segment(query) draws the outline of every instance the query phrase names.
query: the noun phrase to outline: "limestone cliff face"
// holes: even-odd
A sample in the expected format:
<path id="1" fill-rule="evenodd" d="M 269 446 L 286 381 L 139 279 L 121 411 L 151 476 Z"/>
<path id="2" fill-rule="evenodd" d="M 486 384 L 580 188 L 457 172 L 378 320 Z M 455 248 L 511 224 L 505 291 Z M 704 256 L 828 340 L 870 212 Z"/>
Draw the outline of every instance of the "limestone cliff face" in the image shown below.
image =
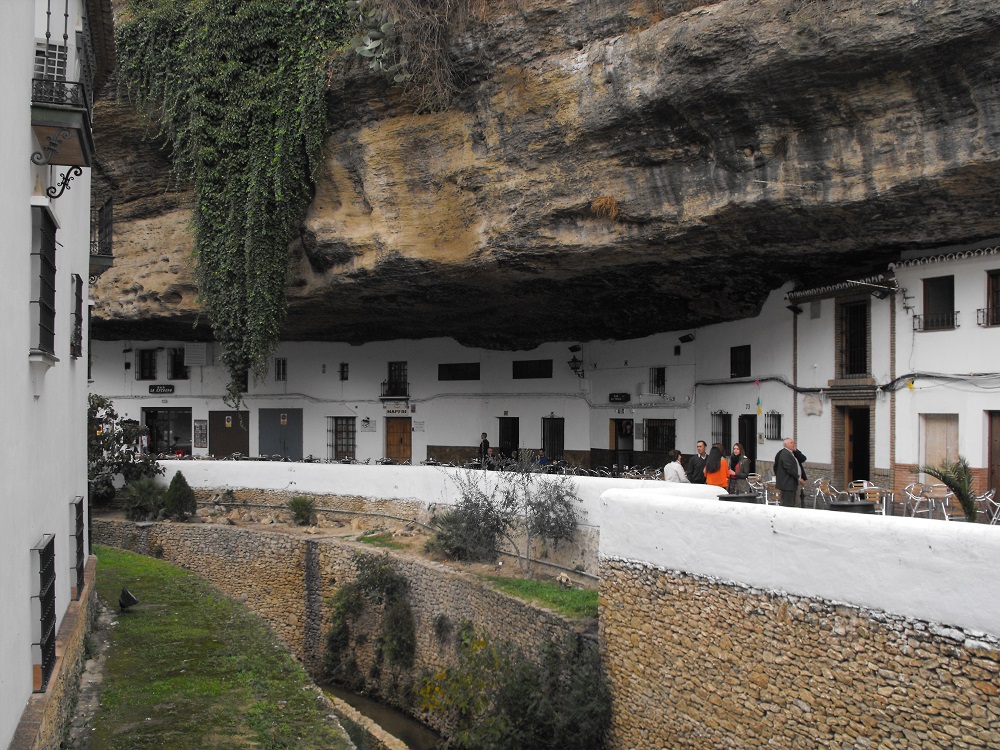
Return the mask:
<path id="1" fill-rule="evenodd" d="M 884 266 L 900 249 L 973 240 L 1000 234 L 996 197 L 1000 174 L 1000 4 L 993 0 L 731 0 L 718 2 L 522 0 L 501 8 L 455 41 L 455 55 L 467 75 L 455 106 L 437 114 L 417 114 L 354 61 L 345 59 L 331 86 L 330 104 L 338 125 L 327 142 L 327 162 L 299 240 L 290 250 L 288 338 L 352 341 L 446 335 L 472 345 L 522 349 L 543 340 L 625 338 L 753 314 L 769 290 L 790 279 L 819 284 Z M 197 316 L 190 261 L 189 195 L 162 190 L 170 182 L 164 155 L 137 140 L 135 116 L 109 104 L 97 114 L 98 146 L 108 177 L 117 182 L 116 267 L 95 286 L 97 335 L 155 336 L 166 325 L 176 337 L 207 335 L 207 325 L 175 327 Z M 614 218 L 593 210 L 597 198 L 618 210 Z"/>

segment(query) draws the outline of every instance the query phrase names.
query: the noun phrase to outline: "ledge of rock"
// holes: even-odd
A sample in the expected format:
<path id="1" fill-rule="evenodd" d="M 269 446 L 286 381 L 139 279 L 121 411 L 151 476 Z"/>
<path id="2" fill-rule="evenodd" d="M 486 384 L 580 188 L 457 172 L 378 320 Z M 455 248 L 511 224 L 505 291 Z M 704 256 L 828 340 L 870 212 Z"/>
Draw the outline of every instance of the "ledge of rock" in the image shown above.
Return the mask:
<path id="1" fill-rule="evenodd" d="M 838 0 L 730 0 L 726 2 L 523 0 L 499 6 L 455 40 L 454 52 L 465 76 L 454 106 L 440 113 L 420 114 L 349 58 L 336 69 L 328 97 L 335 124 L 327 142 L 326 163 L 298 241 L 290 247 L 288 339 L 349 341 L 450 336 L 468 345 L 521 350 L 547 340 L 623 339 L 754 315 L 770 290 L 791 279 L 810 286 L 882 269 L 904 249 L 975 241 L 1000 234 L 995 198 L 1000 184 L 1000 10 L 995 0 Z M 104 99 L 95 114 L 99 159 L 95 190 L 116 193 L 115 266 L 93 286 L 95 337 L 207 339 L 210 327 L 199 315 L 193 272 L 190 191 L 173 183 L 166 151 L 143 135 L 143 124 L 126 106 Z"/>

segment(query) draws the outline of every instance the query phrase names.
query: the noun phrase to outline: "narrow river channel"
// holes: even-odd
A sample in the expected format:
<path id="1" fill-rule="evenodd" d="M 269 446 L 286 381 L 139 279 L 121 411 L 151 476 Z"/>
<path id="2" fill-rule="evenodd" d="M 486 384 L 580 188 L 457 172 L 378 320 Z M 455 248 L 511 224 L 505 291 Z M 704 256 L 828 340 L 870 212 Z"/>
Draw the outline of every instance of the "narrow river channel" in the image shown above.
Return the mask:
<path id="1" fill-rule="evenodd" d="M 326 691 L 348 704 L 380 726 L 386 731 L 405 743 L 410 750 L 435 750 L 441 740 L 440 736 L 432 730 L 397 709 L 387 706 L 367 697 L 356 694 L 339 687 L 330 685 L 323 687 Z"/>

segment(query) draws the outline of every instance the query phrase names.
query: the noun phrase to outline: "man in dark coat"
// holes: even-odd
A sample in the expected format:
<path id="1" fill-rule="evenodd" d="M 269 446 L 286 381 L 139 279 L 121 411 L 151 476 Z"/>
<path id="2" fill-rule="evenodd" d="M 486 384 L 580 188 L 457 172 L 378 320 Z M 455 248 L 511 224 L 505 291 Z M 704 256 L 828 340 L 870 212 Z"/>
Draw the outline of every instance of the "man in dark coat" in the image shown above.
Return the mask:
<path id="1" fill-rule="evenodd" d="M 795 441 L 791 438 L 784 438 L 783 447 L 776 455 L 774 461 L 775 484 L 780 493 L 780 501 L 782 506 L 791 507 L 802 507 L 800 489 L 806 486 L 805 473 L 799 458 L 804 462 L 806 457 L 797 450 Z"/>
<path id="2" fill-rule="evenodd" d="M 698 440 L 696 446 L 698 452 L 689 459 L 687 470 L 687 475 L 690 482 L 694 484 L 705 484 L 704 468 L 707 460 L 707 444 L 702 440 Z"/>

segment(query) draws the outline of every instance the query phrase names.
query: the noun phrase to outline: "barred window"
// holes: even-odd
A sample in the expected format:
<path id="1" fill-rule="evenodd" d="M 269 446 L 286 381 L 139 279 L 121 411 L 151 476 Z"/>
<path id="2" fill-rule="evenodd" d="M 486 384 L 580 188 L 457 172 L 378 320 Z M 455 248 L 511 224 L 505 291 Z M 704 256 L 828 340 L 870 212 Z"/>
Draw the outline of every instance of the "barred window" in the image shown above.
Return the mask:
<path id="1" fill-rule="evenodd" d="M 349 377 L 349 363 L 345 362 L 341 362 L 339 366 L 339 377 L 340 381 L 348 381 Z"/>
<path id="2" fill-rule="evenodd" d="M 274 363 L 274 377 L 276 382 L 282 382 L 287 381 L 287 358 L 275 358 Z"/>
<path id="3" fill-rule="evenodd" d="M 55 610 L 56 598 L 55 588 L 56 574 L 54 549 L 55 535 L 45 534 L 32 550 L 33 573 L 36 577 L 34 584 L 36 593 L 32 598 L 37 600 L 37 608 L 33 605 L 33 610 L 36 614 L 36 619 L 33 623 L 32 662 L 34 669 L 34 681 L 33 688 L 35 692 L 45 692 L 55 664 L 56 654 L 56 614 Z"/>
<path id="4" fill-rule="evenodd" d="M 168 349 L 168 379 L 173 380 L 189 380 L 189 367 L 186 367 L 185 348 L 180 347 Z"/>
<path id="5" fill-rule="evenodd" d="M 666 367 L 651 367 L 649 371 L 649 394 L 664 395 L 666 391 Z"/>
<path id="6" fill-rule="evenodd" d="M 33 245 L 31 257 L 32 290 L 31 303 L 31 322 L 33 333 L 33 350 L 55 356 L 56 246 L 56 228 L 55 223 L 47 211 L 35 206 L 32 210 L 33 224 Z"/>
<path id="7" fill-rule="evenodd" d="M 782 415 L 774 411 L 769 411 L 764 418 L 764 437 L 768 440 L 782 440 Z"/>
<path id="8" fill-rule="evenodd" d="M 327 460 L 337 460 L 347 458 L 356 459 L 356 417 L 327 417 Z"/>
<path id="9" fill-rule="evenodd" d="M 135 355 L 135 374 L 136 380 L 155 380 L 157 375 L 156 349 L 137 349 Z"/>
<path id="10" fill-rule="evenodd" d="M 84 298 L 82 277 L 76 274 L 72 275 L 72 284 L 75 301 L 74 311 L 72 317 L 72 328 L 70 342 L 70 353 L 72 358 L 80 358 L 83 353 L 83 300 Z"/>
<path id="11" fill-rule="evenodd" d="M 676 420 L 670 419 L 646 419 L 645 424 L 645 451 L 665 454 L 676 448 Z"/>
<path id="12" fill-rule="evenodd" d="M 553 374 L 553 360 L 549 359 L 544 359 L 540 360 L 516 360 L 512 362 L 512 379 L 533 379 L 552 378 Z"/>
<path id="13" fill-rule="evenodd" d="M 725 448 L 724 453 L 728 452 L 728 448 L 732 445 L 732 416 L 729 412 L 717 411 L 712 414 L 712 444 L 721 443 Z"/>

